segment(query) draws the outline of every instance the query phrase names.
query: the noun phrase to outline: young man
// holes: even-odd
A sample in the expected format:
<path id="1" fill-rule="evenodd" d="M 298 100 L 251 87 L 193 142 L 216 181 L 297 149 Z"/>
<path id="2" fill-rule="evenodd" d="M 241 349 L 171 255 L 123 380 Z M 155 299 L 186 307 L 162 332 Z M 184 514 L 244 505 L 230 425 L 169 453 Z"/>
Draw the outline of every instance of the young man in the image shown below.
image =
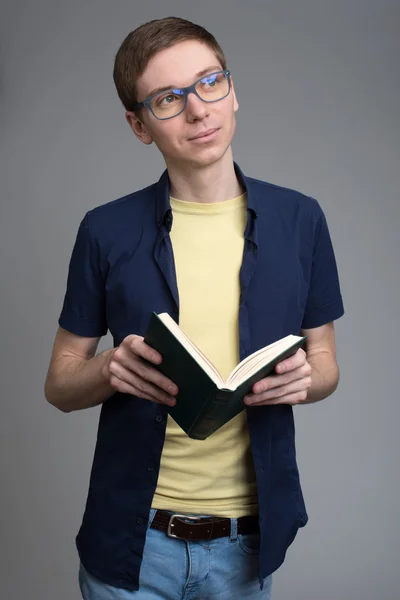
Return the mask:
<path id="1" fill-rule="evenodd" d="M 81 561 L 80 586 L 85 600 L 209 598 L 227 599 L 270 598 L 271 575 L 284 561 L 286 550 L 307 520 L 295 457 L 293 405 L 318 401 L 332 394 L 338 383 L 333 321 L 343 314 L 336 264 L 324 213 L 316 201 L 299 193 L 246 177 L 233 161 L 231 148 L 238 102 L 223 52 L 212 35 L 201 27 L 182 19 L 168 18 L 144 24 L 126 37 L 115 59 L 114 80 L 130 127 L 143 144 L 156 143 L 168 167 L 156 184 L 88 212 L 81 223 L 71 258 L 66 294 L 45 387 L 47 400 L 65 413 L 102 404 L 97 441 L 86 508 L 76 543 Z M 243 357 L 290 333 L 308 335 L 306 348 L 278 365 L 276 374 L 257 383 L 244 401 L 244 411 L 204 441 L 191 440 L 168 415 L 168 407 L 175 404 L 179 389 L 154 368 L 163 358 L 143 341 L 152 311 L 169 313 L 226 376 Z M 96 356 L 98 341 L 110 329 L 116 347 Z"/>

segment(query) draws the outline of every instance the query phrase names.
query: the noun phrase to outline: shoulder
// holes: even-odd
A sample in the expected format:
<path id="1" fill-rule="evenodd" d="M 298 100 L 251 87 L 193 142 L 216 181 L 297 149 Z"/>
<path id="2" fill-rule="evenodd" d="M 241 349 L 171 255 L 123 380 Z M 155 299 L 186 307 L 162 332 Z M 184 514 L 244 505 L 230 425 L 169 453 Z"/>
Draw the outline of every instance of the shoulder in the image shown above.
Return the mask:
<path id="1" fill-rule="evenodd" d="M 129 231 L 132 236 L 141 231 L 146 223 L 150 221 L 154 215 L 156 203 L 155 188 L 155 183 L 147 187 L 93 208 L 88 211 L 84 216 L 83 221 L 89 231 L 91 237 L 101 243 L 111 239 L 115 240 L 117 236 Z"/>
<path id="2" fill-rule="evenodd" d="M 288 215 L 301 212 L 305 216 L 311 217 L 317 220 L 322 216 L 323 212 L 319 203 L 315 198 L 293 189 L 277 185 L 263 180 L 247 177 L 247 183 L 256 200 L 257 212 L 263 214 L 273 209 Z"/>
<path id="3" fill-rule="evenodd" d="M 247 178 L 248 190 L 253 198 L 252 203 L 256 213 L 259 228 L 262 235 L 268 231 L 271 235 L 271 225 L 274 236 L 282 235 L 291 238 L 295 238 L 308 247 L 312 242 L 318 238 L 320 226 L 326 221 L 324 212 L 320 204 L 315 198 L 293 189 L 277 185 L 257 179 Z"/>
<path id="4" fill-rule="evenodd" d="M 128 217 L 134 216 L 139 217 L 152 211 L 155 200 L 155 183 L 142 189 L 126 195 L 94 208 L 88 211 L 90 221 L 95 224 L 118 222 L 122 222 Z"/>

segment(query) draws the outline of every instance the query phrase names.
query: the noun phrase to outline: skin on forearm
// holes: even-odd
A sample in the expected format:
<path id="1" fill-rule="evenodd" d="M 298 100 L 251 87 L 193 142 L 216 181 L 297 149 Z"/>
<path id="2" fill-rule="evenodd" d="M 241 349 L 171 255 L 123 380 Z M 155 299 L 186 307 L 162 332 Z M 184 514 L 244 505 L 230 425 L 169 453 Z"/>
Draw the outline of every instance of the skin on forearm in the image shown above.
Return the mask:
<path id="1" fill-rule="evenodd" d="M 335 357 L 330 351 L 319 350 L 312 353 L 307 353 L 307 360 L 312 369 L 311 378 L 312 382 L 308 392 L 306 400 L 301 404 L 313 403 L 326 398 L 332 394 L 337 388 L 339 380 L 339 368 Z"/>
<path id="2" fill-rule="evenodd" d="M 100 405 L 116 392 L 103 374 L 102 369 L 114 349 L 110 349 L 87 360 L 80 357 L 68 356 L 60 357 L 51 375 L 46 381 L 45 390 L 46 399 L 57 408 L 66 413 Z"/>

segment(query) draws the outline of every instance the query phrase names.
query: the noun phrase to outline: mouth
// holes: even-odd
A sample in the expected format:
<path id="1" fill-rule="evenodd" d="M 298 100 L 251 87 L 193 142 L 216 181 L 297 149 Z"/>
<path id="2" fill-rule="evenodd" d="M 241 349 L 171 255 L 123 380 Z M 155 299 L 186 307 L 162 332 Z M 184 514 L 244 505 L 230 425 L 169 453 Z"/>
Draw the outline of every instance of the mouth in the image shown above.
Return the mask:
<path id="1" fill-rule="evenodd" d="M 207 130 L 200 133 L 196 136 L 192 138 L 189 138 L 189 141 L 199 141 L 197 142 L 205 141 L 203 142 L 213 139 L 219 130 L 218 128 L 213 128 Z"/>

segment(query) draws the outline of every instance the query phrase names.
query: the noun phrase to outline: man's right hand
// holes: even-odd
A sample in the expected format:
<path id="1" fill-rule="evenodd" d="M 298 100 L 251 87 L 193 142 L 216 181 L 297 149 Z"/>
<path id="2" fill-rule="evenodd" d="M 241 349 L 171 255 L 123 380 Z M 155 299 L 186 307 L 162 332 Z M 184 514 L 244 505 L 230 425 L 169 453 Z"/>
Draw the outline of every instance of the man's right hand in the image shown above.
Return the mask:
<path id="1" fill-rule="evenodd" d="M 136 335 L 128 335 L 121 344 L 110 353 L 102 368 L 102 374 L 109 382 L 113 389 L 122 393 L 128 393 L 158 403 L 174 406 L 176 402 L 175 397 L 179 391 L 177 386 L 149 363 L 160 364 L 163 357 L 155 350 L 145 343 L 143 337 Z"/>

